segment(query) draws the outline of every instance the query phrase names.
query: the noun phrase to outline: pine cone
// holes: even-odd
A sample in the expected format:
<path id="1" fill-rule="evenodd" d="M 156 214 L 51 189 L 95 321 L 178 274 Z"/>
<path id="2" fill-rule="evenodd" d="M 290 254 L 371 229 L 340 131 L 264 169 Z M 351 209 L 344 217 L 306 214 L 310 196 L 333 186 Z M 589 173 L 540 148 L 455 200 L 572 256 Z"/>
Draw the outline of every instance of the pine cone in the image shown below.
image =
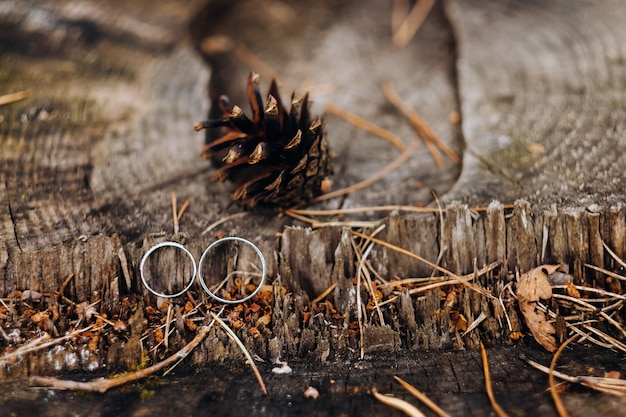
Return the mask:
<path id="1" fill-rule="evenodd" d="M 239 200 L 246 206 L 253 207 L 258 204 L 288 207 L 305 203 L 329 188 L 328 176 L 332 174 L 332 161 L 321 119 L 316 116 L 312 121 L 309 111 L 308 94 L 301 100 L 292 95 L 291 108 L 288 113 L 281 102 L 275 79 L 272 81 L 267 100 L 264 107 L 259 90 L 259 75 L 252 73 L 248 80 L 247 92 L 252 111 L 252 119 L 248 118 L 239 106 L 231 104 L 227 96 L 221 96 L 219 102 L 223 115 L 220 119 L 197 122 L 194 129 L 222 128 L 222 136 L 209 142 L 203 149 L 202 156 L 213 160 L 217 168 L 214 179 L 222 181 L 228 178 L 234 185 L 233 200 Z"/>

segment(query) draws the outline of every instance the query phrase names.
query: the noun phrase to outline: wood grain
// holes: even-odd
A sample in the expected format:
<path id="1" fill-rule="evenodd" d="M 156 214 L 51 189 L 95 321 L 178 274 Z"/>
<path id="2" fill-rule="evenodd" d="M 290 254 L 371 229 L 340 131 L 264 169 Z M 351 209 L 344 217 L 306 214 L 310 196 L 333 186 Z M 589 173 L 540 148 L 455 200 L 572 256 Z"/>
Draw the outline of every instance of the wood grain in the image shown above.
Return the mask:
<path id="1" fill-rule="evenodd" d="M 245 344 L 259 356 L 276 359 L 287 355 L 331 360 L 351 355 L 359 340 L 345 329 L 327 327 L 322 316 L 304 324 L 301 317 L 310 300 L 337 283 L 331 298 L 339 313 L 354 319 L 356 259 L 348 229 L 333 227 L 311 230 L 305 224 L 268 210 L 250 213 L 204 234 L 205 227 L 241 210 L 230 201 L 230 185 L 211 182 L 213 168 L 198 156 L 205 138 L 193 131 L 193 122 L 209 115 L 211 101 L 224 92 L 240 103 L 247 73 L 257 69 L 267 84 L 277 74 L 284 94 L 309 89 L 318 113 L 333 102 L 395 133 L 408 143 L 414 134 L 410 123 L 383 98 L 382 81 L 390 81 L 403 99 L 424 117 L 443 140 L 460 153 L 465 147 L 462 167 L 447 161 L 440 171 L 423 146 L 399 170 L 360 193 L 318 204 L 316 208 L 358 207 L 379 204 L 432 204 L 431 190 L 442 196 L 446 214 L 388 215 L 379 238 L 426 258 L 462 275 L 496 260 L 505 266 L 478 280 L 487 291 L 497 291 L 517 268 L 523 271 L 543 262 L 566 263 L 578 283 L 605 286 L 605 277 L 584 267 L 585 262 L 615 270 L 621 267 L 604 252 L 603 241 L 623 259 L 626 254 L 624 99 L 624 6 L 618 1 L 595 3 L 556 1 L 549 4 L 478 0 L 437 5 L 413 41 L 401 50 L 391 48 L 387 3 L 375 1 L 301 3 L 260 2 L 267 13 L 259 14 L 249 1 L 169 2 L 144 8 L 112 0 L 84 10 L 72 2 L 57 8 L 49 1 L 34 1 L 0 15 L 2 45 L 0 91 L 30 90 L 29 99 L 0 107 L 0 294 L 29 289 L 53 293 L 71 273 L 75 276 L 65 295 L 77 302 L 102 300 L 102 312 L 116 314 L 122 298 L 131 295 L 151 304 L 157 301 L 142 288 L 137 269 L 142 255 L 156 242 L 172 239 L 185 243 L 196 257 L 219 234 L 242 236 L 258 244 L 268 260 L 269 279 L 287 287 L 289 292 L 274 308 L 274 333 L 258 341 L 242 334 Z M 478 337 L 456 338 L 447 331 L 448 322 L 435 314 L 441 303 L 436 292 L 418 299 L 401 298 L 387 313 L 385 326 L 368 316 L 364 334 L 374 350 L 391 353 L 406 349 L 456 349 L 477 347 Z M 398 155 L 393 146 L 329 115 L 326 128 L 336 154 L 335 188 L 367 178 Z M 368 260 L 384 279 L 431 275 L 432 268 L 389 249 L 375 246 Z M 507 332 L 498 332 L 493 302 L 473 293 L 464 295 L 463 312 L 471 320 L 486 311 L 485 335 L 495 344 L 510 343 Z M 200 364 L 237 355 L 214 333 L 194 356 Z M 191 202 L 180 222 L 180 234 L 173 235 L 170 194 Z M 206 40 L 227 39 L 226 48 L 206 53 Z M 48 18 L 48 26 L 32 26 L 33 10 Z M 449 115 L 462 111 L 460 127 Z M 370 212 L 364 219 L 377 220 Z"/>
<path id="2" fill-rule="evenodd" d="M 471 204 L 483 204 L 494 198 L 507 203 L 516 198 L 525 198 L 532 204 L 586 207 L 623 204 L 626 190 L 624 125 L 626 96 L 623 41 L 626 31 L 622 23 L 626 11 L 622 2 L 610 1 L 591 5 L 581 1 L 527 2 L 477 0 L 466 2 L 448 1 L 447 10 L 456 35 L 458 51 L 457 70 L 466 149 L 463 173 L 445 200 L 460 199 Z"/>

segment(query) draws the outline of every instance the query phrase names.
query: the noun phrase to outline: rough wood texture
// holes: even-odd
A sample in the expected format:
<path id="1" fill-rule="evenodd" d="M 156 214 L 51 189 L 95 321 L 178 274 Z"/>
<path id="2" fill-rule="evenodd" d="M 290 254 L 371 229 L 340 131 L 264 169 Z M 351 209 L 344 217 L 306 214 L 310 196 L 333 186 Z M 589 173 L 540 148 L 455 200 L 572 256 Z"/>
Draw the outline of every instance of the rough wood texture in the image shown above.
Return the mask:
<path id="1" fill-rule="evenodd" d="M 404 99 L 424 117 L 447 143 L 461 153 L 460 128 L 465 142 L 462 171 L 448 160 L 440 171 L 423 147 L 393 174 L 364 191 L 316 205 L 321 208 L 430 203 L 433 188 L 448 207 L 441 223 L 439 215 L 389 215 L 379 238 L 435 262 L 460 275 L 499 260 L 505 265 L 480 279 L 480 286 L 496 295 L 516 270 L 524 271 L 540 263 L 565 263 L 577 282 L 622 292 L 620 282 L 585 268 L 585 262 L 619 272 L 622 268 L 602 249 L 603 241 L 623 260 L 626 255 L 624 71 L 626 59 L 623 4 L 617 1 L 591 3 L 559 1 L 548 4 L 495 1 L 448 2 L 435 8 L 415 39 L 402 51 L 389 46 L 388 5 L 381 1 L 259 2 L 169 2 L 152 5 L 112 1 L 86 5 L 40 1 L 23 2 L 0 13 L 1 65 L 0 92 L 31 90 L 30 99 L 0 107 L 0 296 L 16 290 L 57 291 L 66 277 L 75 275 L 64 295 L 76 302 L 101 300 L 100 312 L 119 314 L 124 297 L 135 296 L 153 306 L 157 301 L 143 289 L 136 270 L 142 255 L 153 243 L 170 238 L 183 241 L 197 258 L 219 233 L 247 237 L 260 246 L 267 259 L 270 280 L 286 286 L 289 293 L 275 302 L 271 332 L 259 340 L 242 331 L 241 337 L 252 352 L 269 360 L 293 356 L 332 361 L 356 355 L 361 340 L 343 326 L 330 326 L 330 312 L 302 320 L 311 300 L 332 284 L 338 284 L 330 298 L 340 316 L 356 318 L 356 257 L 348 229 L 332 227 L 312 231 L 292 219 L 258 211 L 226 223 L 206 235 L 201 232 L 213 222 L 240 210 L 230 202 L 230 185 L 210 182 L 212 167 L 198 156 L 205 137 L 192 131 L 193 122 L 209 115 L 210 101 L 225 91 L 240 103 L 247 71 L 258 70 L 267 86 L 274 71 L 278 73 L 285 98 L 293 90 L 309 87 L 318 113 L 333 102 L 396 133 L 408 144 L 414 134 L 408 121 L 386 102 L 379 85 L 389 79 Z M 511 343 L 507 331 L 500 330 L 495 302 L 468 290 L 461 295 L 460 311 L 470 322 L 484 312 L 488 319 L 465 339 L 448 331 L 448 319 L 436 313 L 442 303 L 436 291 L 416 298 L 403 294 L 379 316 L 364 317 L 365 352 L 396 354 L 407 350 L 476 348 L 480 337 L 493 345 Z M 329 115 L 327 128 L 336 156 L 336 188 L 364 179 L 399 155 L 392 146 Z M 431 276 L 432 268 L 382 246 L 374 246 L 367 259 L 384 278 Z M 237 349 L 219 332 L 213 332 L 193 357 L 194 363 L 238 357 Z M 107 357 L 112 366 L 140 361 L 141 314 L 129 342 L 115 341 Z M 179 235 L 172 236 L 170 193 L 191 203 L 181 220 Z M 225 49 L 207 54 L 206 41 L 228 38 Z M 36 372 L 49 358 L 35 355 L 30 366 Z M 462 110 L 462 126 L 450 122 L 450 113 Z M 521 330 L 515 311 L 510 311 L 514 330 Z M 244 255 L 233 268 L 244 266 L 250 258 Z M 172 349 L 185 341 L 172 341 Z"/>
<path id="2" fill-rule="evenodd" d="M 447 1 L 447 11 L 455 33 L 458 51 L 457 70 L 466 150 L 462 174 L 446 199 L 461 199 L 469 204 L 483 204 L 491 199 L 507 202 L 517 198 L 524 198 L 543 207 L 553 204 L 590 208 L 624 203 L 626 184 L 624 127 L 626 94 L 623 40 L 626 36 L 626 29 L 622 23 L 625 11 L 620 0 L 591 5 L 581 1 L 527 2 L 477 0 L 465 2 Z"/>
<path id="3" fill-rule="evenodd" d="M 397 355 L 390 361 L 375 357 L 366 361 L 344 361 L 337 363 L 290 362 L 291 374 L 272 374 L 273 364 L 258 364 L 268 386 L 268 395 L 264 397 L 249 370 L 233 362 L 217 363 L 196 373 L 178 371 L 167 376 L 167 384 L 156 378 L 110 391 L 105 395 L 94 393 L 77 394 L 61 391 L 51 395 L 45 390 L 34 390 L 22 385 L 15 390 L 15 384 L 0 391 L 0 403 L 6 413 L 20 415 L 66 416 L 70 413 L 131 416 L 156 414 L 175 415 L 282 416 L 306 415 L 312 416 L 364 415 L 373 416 L 401 416 L 406 415 L 379 403 L 369 393 L 371 387 L 403 399 L 415 405 L 428 416 L 435 415 L 396 383 L 389 374 L 397 375 L 427 394 L 431 399 L 452 416 L 483 416 L 492 414 L 492 408 L 484 391 L 480 354 L 476 349 L 451 352 L 414 352 L 409 355 Z M 556 416 L 546 384 L 547 377 L 528 367 L 518 356 L 523 355 L 543 363 L 549 362 L 550 354 L 529 348 L 500 347 L 488 350 L 495 395 L 500 405 L 511 415 Z M 621 415 L 626 400 L 575 390 L 561 394 L 565 405 L 574 417 L 587 417 L 591 411 L 600 415 Z M 618 370 L 625 371 L 619 354 L 597 356 L 582 347 L 566 353 L 562 360 L 575 372 L 585 373 L 587 364 L 593 363 L 598 373 Z M 305 398 L 304 393 L 308 386 L 316 387 L 321 396 L 316 400 Z"/>

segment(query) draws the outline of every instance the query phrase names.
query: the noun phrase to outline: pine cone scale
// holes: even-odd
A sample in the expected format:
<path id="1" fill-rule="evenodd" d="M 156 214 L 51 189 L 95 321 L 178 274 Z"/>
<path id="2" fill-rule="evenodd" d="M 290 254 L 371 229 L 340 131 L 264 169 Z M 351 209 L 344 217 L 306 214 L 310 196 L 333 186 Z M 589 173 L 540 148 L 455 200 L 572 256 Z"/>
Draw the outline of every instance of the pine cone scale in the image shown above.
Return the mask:
<path id="1" fill-rule="evenodd" d="M 332 173 L 332 161 L 323 126 L 323 120 L 318 117 L 311 119 L 307 94 L 301 100 L 292 95 L 290 111 L 286 110 L 280 97 L 276 81 L 272 81 L 267 99 L 264 105 L 259 88 L 259 75 L 251 74 L 248 80 L 247 90 L 252 116 L 248 117 L 238 105 L 231 105 L 229 97 L 221 96 L 219 102 L 223 115 L 220 119 L 198 122 L 195 129 L 222 129 L 221 137 L 207 142 L 202 151 L 202 156 L 213 160 L 217 169 L 213 179 L 222 181 L 227 178 L 234 183 L 233 199 L 238 200 L 248 207 L 253 207 L 259 204 L 286 207 L 306 203 L 322 192 L 323 183 Z"/>

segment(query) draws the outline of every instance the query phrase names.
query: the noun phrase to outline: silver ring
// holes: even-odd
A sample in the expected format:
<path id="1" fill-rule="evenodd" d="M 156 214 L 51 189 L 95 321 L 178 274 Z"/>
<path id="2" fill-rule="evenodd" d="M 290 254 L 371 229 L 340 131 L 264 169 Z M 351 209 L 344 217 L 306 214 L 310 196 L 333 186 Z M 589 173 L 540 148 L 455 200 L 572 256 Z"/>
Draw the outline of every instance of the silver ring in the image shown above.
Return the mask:
<path id="1" fill-rule="evenodd" d="M 179 243 L 167 241 L 152 246 L 144 255 L 140 264 L 140 273 L 143 284 L 153 294 L 163 298 L 174 298 L 183 294 L 191 288 L 195 279 L 197 272 L 197 268 L 195 259 L 191 252 Z M 145 263 L 149 256 L 155 251 L 160 248 L 169 246 L 177 248 L 185 252 L 191 260 L 193 265 L 193 274 L 187 286 L 179 292 L 174 294 L 166 294 L 156 291 L 149 286 L 144 275 L 144 269 Z"/>
<path id="2" fill-rule="evenodd" d="M 198 275 L 200 282 L 205 291 L 213 298 L 221 303 L 232 304 L 237 304 L 242 303 L 252 298 L 260 289 L 264 282 L 266 274 L 266 262 L 262 253 L 256 245 L 245 239 L 238 237 L 225 237 L 214 242 L 206 248 L 201 257 L 199 262 Z M 254 291 L 244 298 L 235 300 L 229 300 L 222 298 L 211 292 L 203 277 L 202 272 L 203 265 L 205 258 L 211 249 L 220 244 L 221 244 L 227 241 L 238 241 L 246 244 L 252 247 L 260 258 L 262 266 L 262 272 L 261 279 L 257 287 Z"/>

